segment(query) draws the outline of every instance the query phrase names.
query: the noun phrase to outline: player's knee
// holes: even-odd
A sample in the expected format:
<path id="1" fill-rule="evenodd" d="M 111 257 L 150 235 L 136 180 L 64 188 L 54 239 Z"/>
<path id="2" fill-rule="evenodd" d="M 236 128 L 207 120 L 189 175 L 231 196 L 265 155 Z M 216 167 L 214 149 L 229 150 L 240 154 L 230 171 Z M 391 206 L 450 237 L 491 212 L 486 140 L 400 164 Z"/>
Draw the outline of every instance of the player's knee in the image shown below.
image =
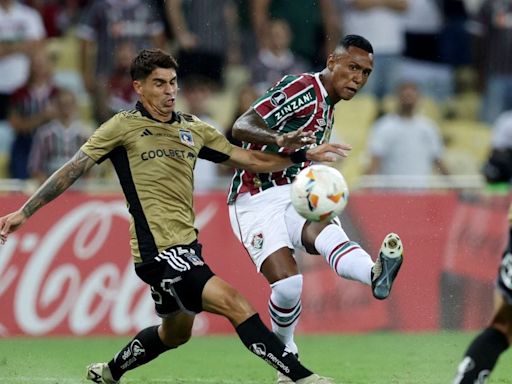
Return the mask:
<path id="1" fill-rule="evenodd" d="M 278 281 L 271 285 L 272 290 L 272 294 L 273 300 L 283 305 L 287 304 L 292 305 L 296 304 L 300 297 L 302 292 L 303 282 L 303 278 L 301 274 L 297 274 Z"/>

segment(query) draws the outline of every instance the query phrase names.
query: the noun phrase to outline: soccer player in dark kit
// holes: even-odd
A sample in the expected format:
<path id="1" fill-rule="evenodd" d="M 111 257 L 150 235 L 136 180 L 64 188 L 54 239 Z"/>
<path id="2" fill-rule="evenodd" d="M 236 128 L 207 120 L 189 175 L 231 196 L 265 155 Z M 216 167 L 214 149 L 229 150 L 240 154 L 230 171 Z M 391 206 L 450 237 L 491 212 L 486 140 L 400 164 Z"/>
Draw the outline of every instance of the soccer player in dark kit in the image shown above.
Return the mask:
<path id="1" fill-rule="evenodd" d="M 284 344 L 264 325 L 251 305 L 241 294 L 212 272 L 203 258 L 194 223 L 193 198 L 193 171 L 197 157 L 256 172 L 276 171 L 307 160 L 332 161 L 337 156 L 345 156 L 349 146 L 334 144 L 325 144 L 311 149 L 294 151 L 291 155 L 269 154 L 242 149 L 232 145 L 217 130 L 193 116 L 173 111 L 178 90 L 177 74 L 178 66 L 173 57 L 160 50 L 142 50 L 134 59 L 131 66 L 131 76 L 139 101 L 133 110 L 120 112 L 98 128 L 76 154 L 58 170 L 17 210 L 0 218 L 0 242 L 4 243 L 10 233 L 16 230 L 39 209 L 60 195 L 96 163 L 108 159 L 113 163 L 125 196 L 131 216 L 130 225 L 131 247 L 137 275 L 150 286 L 157 313 L 162 319 L 162 323 L 142 330 L 107 363 L 95 363 L 87 366 L 87 378 L 95 383 L 117 384 L 124 373 L 152 360 L 164 352 L 186 343 L 190 338 L 195 314 L 205 311 L 226 317 L 232 324 L 244 344 L 249 350 L 298 383 L 333 383 L 313 373 L 302 365 L 293 354 L 286 353 Z M 301 142 L 303 134 L 286 135 L 287 140 Z"/>

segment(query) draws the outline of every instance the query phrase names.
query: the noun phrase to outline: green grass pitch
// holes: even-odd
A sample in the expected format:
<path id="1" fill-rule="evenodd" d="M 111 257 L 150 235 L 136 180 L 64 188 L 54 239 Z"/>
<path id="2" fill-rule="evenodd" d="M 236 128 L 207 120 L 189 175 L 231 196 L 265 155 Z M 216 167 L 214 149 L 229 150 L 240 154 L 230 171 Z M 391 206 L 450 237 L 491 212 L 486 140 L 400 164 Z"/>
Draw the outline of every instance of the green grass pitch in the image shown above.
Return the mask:
<path id="1" fill-rule="evenodd" d="M 353 335 L 321 335 L 296 337 L 301 351 L 301 359 L 307 367 L 323 375 L 334 378 L 338 384 L 450 384 L 462 354 L 474 333 L 444 333 L 420 334 L 380 333 Z M 197 384 L 270 384 L 275 382 L 275 373 L 273 369 L 247 351 L 235 336 L 212 336 L 208 337 L 195 337 L 187 344 L 179 349 L 168 352 L 152 362 L 125 375 L 122 383 L 131 384 L 141 383 L 148 384 L 184 383 Z M 85 384 L 84 374 L 86 363 L 109 360 L 130 338 L 36 338 L 0 339 L 0 384 Z M 502 356 L 489 384 L 512 383 L 512 351 Z"/>

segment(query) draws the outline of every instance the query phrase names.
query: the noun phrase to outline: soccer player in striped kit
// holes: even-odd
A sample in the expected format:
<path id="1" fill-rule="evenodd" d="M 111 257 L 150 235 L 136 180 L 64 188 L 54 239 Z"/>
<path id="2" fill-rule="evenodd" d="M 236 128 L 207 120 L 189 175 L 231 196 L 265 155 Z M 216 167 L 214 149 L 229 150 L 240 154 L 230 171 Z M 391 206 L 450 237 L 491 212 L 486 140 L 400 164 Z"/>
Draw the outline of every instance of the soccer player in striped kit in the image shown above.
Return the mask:
<path id="1" fill-rule="evenodd" d="M 228 200 L 232 227 L 235 234 L 245 247 L 259 272 L 263 274 L 271 286 L 269 309 L 273 330 L 292 353 L 298 354 L 298 349 L 294 341 L 294 332 L 301 313 L 301 296 L 303 279 L 294 256 L 294 250 L 301 249 L 313 254 L 321 254 L 339 276 L 371 285 L 373 294 L 378 299 L 385 299 L 389 294 L 403 260 L 401 239 L 393 232 L 386 236 L 375 262 L 366 251 L 347 237 L 338 220 L 330 222 L 308 222 L 293 209 L 290 199 L 290 185 L 299 171 L 312 163 L 307 161 L 300 164 L 295 164 L 283 171 L 271 173 L 252 173 L 242 169 L 235 170 Z M 233 137 L 242 141 L 244 148 L 273 153 L 291 153 L 302 146 L 317 145 L 328 142 L 332 131 L 334 106 L 339 100 L 349 100 L 364 86 L 373 68 L 373 48 L 365 38 L 357 35 L 347 35 L 329 56 L 325 68 L 320 72 L 285 76 L 254 103 L 233 125 Z M 284 374 L 278 373 L 278 383 L 292 383 Z M 297 132 L 306 133 L 297 144 Z"/>

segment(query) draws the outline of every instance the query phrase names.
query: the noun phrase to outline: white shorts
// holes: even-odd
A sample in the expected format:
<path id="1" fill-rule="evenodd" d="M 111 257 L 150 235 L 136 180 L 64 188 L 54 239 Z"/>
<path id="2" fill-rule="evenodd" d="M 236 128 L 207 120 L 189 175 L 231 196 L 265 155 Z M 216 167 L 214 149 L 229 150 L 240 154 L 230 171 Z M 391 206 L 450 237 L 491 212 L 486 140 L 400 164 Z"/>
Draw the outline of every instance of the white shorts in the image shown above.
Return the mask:
<path id="1" fill-rule="evenodd" d="M 273 187 L 254 195 L 247 193 L 238 196 L 234 204 L 229 205 L 229 212 L 232 229 L 234 233 L 244 246 L 252 259 L 258 271 L 266 258 L 274 252 L 283 247 L 305 250 L 301 241 L 302 229 L 306 220 L 295 211 L 290 200 L 290 185 Z"/>

